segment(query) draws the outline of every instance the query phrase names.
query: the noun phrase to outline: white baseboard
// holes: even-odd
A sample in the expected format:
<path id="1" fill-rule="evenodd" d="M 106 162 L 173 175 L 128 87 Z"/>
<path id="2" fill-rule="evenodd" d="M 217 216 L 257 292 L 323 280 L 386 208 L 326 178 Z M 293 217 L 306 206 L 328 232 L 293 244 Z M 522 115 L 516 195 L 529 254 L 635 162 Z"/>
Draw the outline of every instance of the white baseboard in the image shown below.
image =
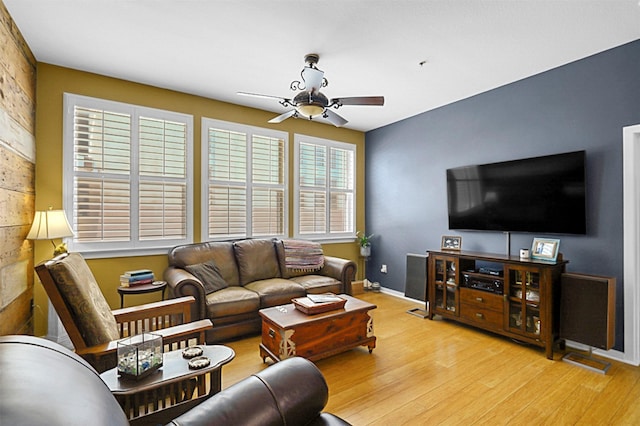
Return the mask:
<path id="1" fill-rule="evenodd" d="M 413 302 L 424 305 L 425 303 L 423 301 L 406 297 L 404 294 L 396 290 L 391 289 L 383 287 L 382 286 L 380 292 L 386 294 L 388 294 L 392 296 L 400 298 L 407 301 Z"/>

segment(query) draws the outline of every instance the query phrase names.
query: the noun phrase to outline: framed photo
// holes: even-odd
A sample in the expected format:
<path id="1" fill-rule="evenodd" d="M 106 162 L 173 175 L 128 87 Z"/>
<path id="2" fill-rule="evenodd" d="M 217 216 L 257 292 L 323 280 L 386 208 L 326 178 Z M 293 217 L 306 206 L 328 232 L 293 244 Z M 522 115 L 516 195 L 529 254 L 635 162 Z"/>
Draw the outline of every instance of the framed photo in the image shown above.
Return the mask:
<path id="1" fill-rule="evenodd" d="M 548 239 L 534 238 L 531 251 L 531 258 L 540 260 L 555 261 L 557 257 L 559 248 L 560 240 L 558 239 Z"/>
<path id="2" fill-rule="evenodd" d="M 441 245 L 441 249 L 446 250 L 461 250 L 462 241 L 462 237 L 458 236 L 443 236 L 442 239 Z"/>

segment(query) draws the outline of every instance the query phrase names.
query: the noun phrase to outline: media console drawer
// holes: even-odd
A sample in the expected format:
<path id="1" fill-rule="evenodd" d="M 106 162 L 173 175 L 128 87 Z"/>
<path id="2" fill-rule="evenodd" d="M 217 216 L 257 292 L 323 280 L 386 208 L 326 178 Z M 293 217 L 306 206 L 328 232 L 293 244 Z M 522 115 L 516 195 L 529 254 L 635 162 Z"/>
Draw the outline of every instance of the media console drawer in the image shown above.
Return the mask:
<path id="1" fill-rule="evenodd" d="M 480 325 L 484 328 L 498 329 L 499 330 L 503 328 L 503 315 L 502 311 L 498 311 L 482 308 L 475 305 L 471 305 L 464 303 L 460 303 L 460 317 L 474 323 Z"/>
<path id="2" fill-rule="evenodd" d="M 503 311 L 503 296 L 496 294 L 489 293 L 484 291 L 470 289 L 462 287 L 460 289 L 460 302 L 488 309 L 499 311 L 501 314 Z"/>

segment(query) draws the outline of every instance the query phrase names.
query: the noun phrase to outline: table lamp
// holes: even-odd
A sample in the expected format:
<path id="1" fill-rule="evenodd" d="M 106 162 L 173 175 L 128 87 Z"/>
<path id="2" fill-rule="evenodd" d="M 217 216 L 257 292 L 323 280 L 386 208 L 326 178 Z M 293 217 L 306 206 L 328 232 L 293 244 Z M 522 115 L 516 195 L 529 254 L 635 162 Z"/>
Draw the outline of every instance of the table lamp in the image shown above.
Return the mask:
<path id="1" fill-rule="evenodd" d="M 73 236 L 73 232 L 67 219 L 64 210 L 54 210 L 50 207 L 47 211 L 36 211 L 32 226 L 26 238 L 30 240 L 51 240 L 54 247 L 54 256 L 67 252 L 66 245 L 63 241 L 57 247 L 53 239 Z"/>

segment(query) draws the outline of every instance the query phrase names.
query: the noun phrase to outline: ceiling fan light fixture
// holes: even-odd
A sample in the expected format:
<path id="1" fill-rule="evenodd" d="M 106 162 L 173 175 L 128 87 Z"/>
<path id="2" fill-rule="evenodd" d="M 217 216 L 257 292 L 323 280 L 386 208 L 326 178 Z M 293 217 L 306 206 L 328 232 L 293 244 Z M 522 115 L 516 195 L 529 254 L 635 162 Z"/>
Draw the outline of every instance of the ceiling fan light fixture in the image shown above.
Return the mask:
<path id="1" fill-rule="evenodd" d="M 316 104 L 303 104 L 296 107 L 297 111 L 302 115 L 309 118 L 320 115 L 324 112 L 324 106 Z"/>

